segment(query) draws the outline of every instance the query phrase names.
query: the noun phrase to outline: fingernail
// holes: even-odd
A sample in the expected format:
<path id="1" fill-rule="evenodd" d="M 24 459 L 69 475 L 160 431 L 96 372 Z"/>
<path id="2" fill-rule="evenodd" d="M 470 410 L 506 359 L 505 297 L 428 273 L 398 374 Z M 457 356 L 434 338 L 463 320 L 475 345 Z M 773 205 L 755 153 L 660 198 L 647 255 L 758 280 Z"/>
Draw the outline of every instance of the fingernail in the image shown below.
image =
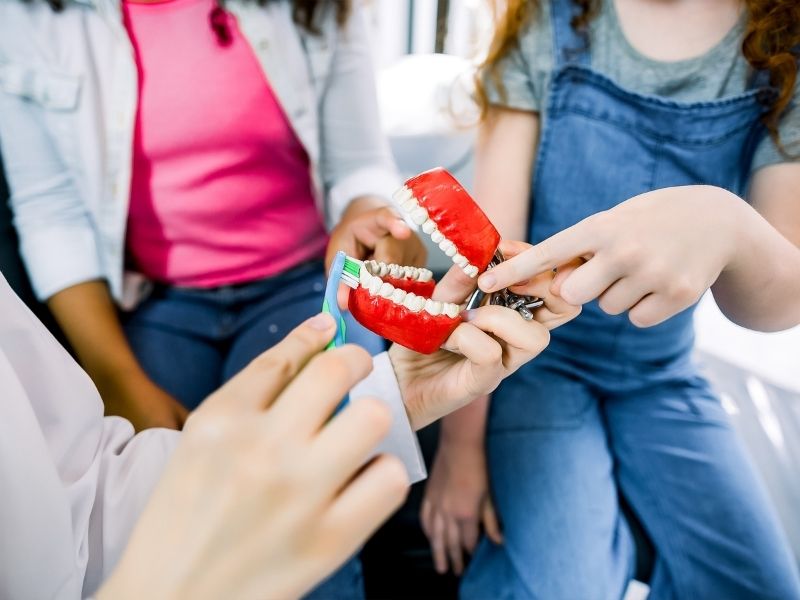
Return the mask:
<path id="1" fill-rule="evenodd" d="M 331 315 L 326 313 L 320 313 L 308 320 L 307 323 L 310 327 L 316 330 L 322 331 L 326 331 L 330 329 L 335 326 L 335 322 Z"/>
<path id="2" fill-rule="evenodd" d="M 479 280 L 479 284 L 482 290 L 487 291 L 491 291 L 493 287 L 497 281 L 495 276 L 491 274 L 484 274 Z"/>
<path id="3" fill-rule="evenodd" d="M 464 321 L 469 322 L 473 321 L 476 317 L 476 313 L 478 309 L 471 309 L 462 312 L 462 316 L 464 320 Z"/>

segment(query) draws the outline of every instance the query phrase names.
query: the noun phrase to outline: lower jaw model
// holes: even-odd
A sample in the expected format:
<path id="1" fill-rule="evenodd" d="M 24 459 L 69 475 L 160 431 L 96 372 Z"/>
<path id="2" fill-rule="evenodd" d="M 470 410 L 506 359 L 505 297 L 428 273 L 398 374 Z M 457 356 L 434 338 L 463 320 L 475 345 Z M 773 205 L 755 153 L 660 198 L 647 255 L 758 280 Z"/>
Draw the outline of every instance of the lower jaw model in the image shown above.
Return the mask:
<path id="1" fill-rule="evenodd" d="M 436 284 L 430 270 L 365 260 L 360 269 L 358 286 L 350 292 L 348 308 L 359 323 L 381 336 L 415 351 L 427 354 L 437 351 L 463 320 L 461 305 L 430 299 Z M 457 180 L 444 169 L 437 168 L 412 178 L 395 194 L 395 202 L 467 276 L 474 278 L 486 270 L 493 258 L 500 241 L 500 235 L 484 213 Z"/>

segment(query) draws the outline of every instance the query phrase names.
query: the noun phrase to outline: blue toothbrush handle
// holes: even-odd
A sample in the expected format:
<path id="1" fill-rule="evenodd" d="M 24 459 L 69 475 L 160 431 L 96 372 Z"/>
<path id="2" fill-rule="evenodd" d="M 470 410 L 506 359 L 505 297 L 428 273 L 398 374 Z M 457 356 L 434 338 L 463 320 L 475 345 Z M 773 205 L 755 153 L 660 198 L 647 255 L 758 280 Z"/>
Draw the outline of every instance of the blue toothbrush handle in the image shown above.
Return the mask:
<path id="1" fill-rule="evenodd" d="M 335 336 L 326 349 L 341 347 L 346 343 L 346 325 L 338 305 L 337 296 L 341 278 L 344 268 L 346 257 L 345 252 L 339 251 L 336 254 L 328 274 L 328 279 L 323 304 L 322 311 L 331 314 L 335 320 L 337 325 Z M 342 409 L 349 401 L 349 394 L 345 395 L 336 412 Z"/>

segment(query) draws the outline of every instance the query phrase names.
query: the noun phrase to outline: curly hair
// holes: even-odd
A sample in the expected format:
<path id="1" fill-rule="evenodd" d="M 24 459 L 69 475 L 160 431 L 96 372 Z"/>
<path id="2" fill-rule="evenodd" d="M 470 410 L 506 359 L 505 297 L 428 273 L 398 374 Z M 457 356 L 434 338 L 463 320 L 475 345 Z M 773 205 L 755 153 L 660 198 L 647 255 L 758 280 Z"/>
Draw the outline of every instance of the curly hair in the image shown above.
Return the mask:
<path id="1" fill-rule="evenodd" d="M 352 0 L 292 0 L 294 22 L 313 33 L 319 33 L 316 25 L 317 19 L 320 13 L 331 7 L 336 11 L 336 18 L 340 26 L 345 23 L 350 13 Z M 229 43 L 231 39 L 224 10 L 224 0 L 215 0 L 215 7 L 209 16 L 211 27 L 215 32 L 220 43 L 225 44 Z M 63 11 L 67 0 L 45 0 L 55 12 Z M 261 6 L 281 0 L 252 0 Z"/>
<path id="2" fill-rule="evenodd" d="M 777 90 L 778 94 L 761 120 L 780 149 L 785 153 L 778 134 L 778 127 L 780 119 L 792 101 L 798 76 L 798 59 L 800 55 L 800 0 L 743 0 L 748 14 L 744 38 L 741 47 L 743 55 L 753 70 L 768 72 L 771 86 Z M 493 39 L 486 57 L 480 66 L 477 75 L 477 96 L 483 117 L 490 106 L 485 83 L 490 81 L 501 93 L 505 93 L 502 81 L 502 59 L 518 46 L 521 33 L 533 17 L 538 5 L 537 0 L 504 0 L 504 9 L 495 1 L 497 22 Z M 599 10 L 601 0 L 571 0 L 581 9 L 572 20 L 573 29 L 581 33 L 588 44 L 588 26 Z"/>

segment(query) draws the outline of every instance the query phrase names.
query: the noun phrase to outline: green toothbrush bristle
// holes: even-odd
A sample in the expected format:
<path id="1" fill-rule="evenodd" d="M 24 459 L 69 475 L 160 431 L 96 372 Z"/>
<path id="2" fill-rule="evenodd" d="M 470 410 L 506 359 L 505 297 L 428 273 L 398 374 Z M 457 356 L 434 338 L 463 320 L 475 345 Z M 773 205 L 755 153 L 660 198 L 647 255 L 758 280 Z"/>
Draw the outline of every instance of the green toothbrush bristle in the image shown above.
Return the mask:
<path id="1" fill-rule="evenodd" d="M 344 264 L 344 272 L 348 273 L 356 277 L 359 277 L 361 264 L 360 261 L 347 257 Z"/>

